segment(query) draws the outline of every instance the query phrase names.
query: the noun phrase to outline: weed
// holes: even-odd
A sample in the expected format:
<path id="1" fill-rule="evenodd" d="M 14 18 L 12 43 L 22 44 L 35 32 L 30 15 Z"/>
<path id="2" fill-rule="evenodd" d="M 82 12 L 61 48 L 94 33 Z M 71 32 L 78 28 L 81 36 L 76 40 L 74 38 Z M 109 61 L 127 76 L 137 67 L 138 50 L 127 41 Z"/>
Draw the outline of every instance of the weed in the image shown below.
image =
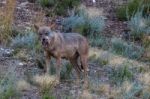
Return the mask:
<path id="1" fill-rule="evenodd" d="M 73 68 L 71 64 L 67 63 L 63 65 L 61 72 L 61 77 L 59 77 L 63 80 L 64 79 L 70 79 L 71 77 L 72 70 Z"/>
<path id="2" fill-rule="evenodd" d="M 16 68 L 16 66 L 11 66 L 13 67 L 8 68 L 8 72 L 3 76 L 2 80 L 0 80 L 0 99 L 4 99 L 17 98 L 17 92 L 15 88 L 16 85 L 15 80 L 17 80 L 16 76 L 15 78 L 15 73 L 14 72 Z"/>
<path id="3" fill-rule="evenodd" d="M 138 59 L 142 57 L 140 56 L 142 56 L 144 52 L 144 48 L 140 46 L 137 46 L 132 43 L 129 43 L 129 44 L 122 40 L 117 38 L 112 38 L 111 42 L 112 44 L 111 51 L 117 54 L 122 55 L 126 57 L 128 57 L 132 59 Z"/>
<path id="4" fill-rule="evenodd" d="M 113 69 L 110 76 L 111 81 L 115 84 L 120 84 L 118 85 L 122 84 L 122 82 L 127 80 L 131 81 L 133 78 L 133 73 L 129 68 L 129 64 L 125 63 L 122 64 L 122 65 L 118 67 Z"/>
<path id="5" fill-rule="evenodd" d="M 39 4 L 40 3 L 42 7 L 53 7 L 55 4 L 56 0 L 39 0 Z"/>
<path id="6" fill-rule="evenodd" d="M 75 32 L 78 32 L 84 35 L 85 36 L 90 36 L 88 37 L 92 36 L 91 37 L 95 36 L 99 33 L 101 33 L 104 28 L 105 24 L 104 19 L 100 17 L 94 17 L 90 18 L 87 16 L 83 16 L 75 15 L 77 16 L 73 16 L 66 18 L 65 19 L 62 24 L 63 24 L 63 26 L 65 33 L 66 31 L 73 32 L 71 31 Z"/>
<path id="7" fill-rule="evenodd" d="M 56 99 L 52 94 L 48 93 L 44 93 L 42 96 L 42 99 Z"/>
<path id="8" fill-rule="evenodd" d="M 1 14 L 0 19 L 0 43 L 2 43 L 2 42 L 6 44 L 7 43 L 10 41 L 12 34 L 12 26 L 14 18 L 14 14 L 13 16 L 14 12 L 16 3 L 16 0 L 6 0 L 7 3 L 6 4 L 4 8 L 5 9 L 0 8 L 0 16 Z"/>
<path id="9" fill-rule="evenodd" d="M 44 75 L 40 76 L 36 75 L 33 79 L 33 80 L 35 83 L 36 84 L 40 87 L 41 94 L 42 93 L 47 93 L 51 92 L 54 87 L 57 83 L 56 78 L 54 76 Z"/>

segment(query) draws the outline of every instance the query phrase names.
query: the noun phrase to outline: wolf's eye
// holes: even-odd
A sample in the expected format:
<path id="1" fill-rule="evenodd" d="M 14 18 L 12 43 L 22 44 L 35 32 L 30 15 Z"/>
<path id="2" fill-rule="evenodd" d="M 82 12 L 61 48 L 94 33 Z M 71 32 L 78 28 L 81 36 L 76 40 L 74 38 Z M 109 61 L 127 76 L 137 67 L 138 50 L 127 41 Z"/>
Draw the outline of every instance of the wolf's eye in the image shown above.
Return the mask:
<path id="1" fill-rule="evenodd" d="M 48 35 L 50 33 L 46 32 L 45 35 Z"/>
<path id="2" fill-rule="evenodd" d="M 42 36 L 41 32 L 39 35 Z"/>

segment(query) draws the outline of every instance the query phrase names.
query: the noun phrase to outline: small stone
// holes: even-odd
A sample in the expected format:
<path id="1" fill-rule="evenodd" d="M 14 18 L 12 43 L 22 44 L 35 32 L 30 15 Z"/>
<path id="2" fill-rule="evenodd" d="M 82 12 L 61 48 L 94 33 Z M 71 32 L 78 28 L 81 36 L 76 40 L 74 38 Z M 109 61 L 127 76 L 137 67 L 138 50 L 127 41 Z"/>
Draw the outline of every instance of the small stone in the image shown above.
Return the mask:
<path id="1" fill-rule="evenodd" d="M 4 48 L 0 48 L 1 51 L 4 51 Z"/>
<path id="2" fill-rule="evenodd" d="M 18 64 L 21 66 L 25 65 L 21 62 Z"/>

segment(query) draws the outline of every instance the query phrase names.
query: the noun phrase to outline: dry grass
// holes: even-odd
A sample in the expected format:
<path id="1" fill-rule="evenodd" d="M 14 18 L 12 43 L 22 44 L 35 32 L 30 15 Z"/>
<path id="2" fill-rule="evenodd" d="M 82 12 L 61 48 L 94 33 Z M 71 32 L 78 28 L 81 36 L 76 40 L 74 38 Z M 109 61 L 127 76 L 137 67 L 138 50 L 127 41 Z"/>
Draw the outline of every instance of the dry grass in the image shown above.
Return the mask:
<path id="1" fill-rule="evenodd" d="M 55 76 L 44 75 L 38 76 L 40 75 L 36 75 L 33 79 L 33 80 L 35 83 L 36 84 L 40 87 L 40 91 L 43 93 L 50 91 L 51 91 L 58 82 L 59 81 L 57 81 Z"/>
<path id="2" fill-rule="evenodd" d="M 87 90 L 83 90 L 83 91 L 80 97 L 78 98 L 81 99 L 93 99 L 92 94 L 89 94 L 91 93 Z"/>
<path id="3" fill-rule="evenodd" d="M 4 8 L 0 8 L 0 16 L 1 14 L 0 19 L 0 42 L 2 42 L 7 43 L 10 39 L 12 35 L 12 26 L 14 18 L 14 13 L 16 4 L 16 0 L 6 0 L 6 4 Z"/>
<path id="4" fill-rule="evenodd" d="M 145 85 L 149 85 L 150 87 L 150 80 L 149 76 L 150 78 L 150 73 L 148 72 L 149 73 L 144 73 L 139 76 L 138 79 L 139 81 Z"/>
<path id="5" fill-rule="evenodd" d="M 89 17 L 95 17 L 100 16 L 104 16 L 104 9 L 103 8 L 89 7 L 84 6 L 86 5 L 81 4 L 79 7 L 79 9 L 82 9 L 86 11 Z"/>
<path id="6" fill-rule="evenodd" d="M 21 80 L 17 82 L 17 89 L 18 91 L 22 91 L 29 90 L 31 86 L 30 85 L 29 83 L 24 80 Z"/>
<path id="7" fill-rule="evenodd" d="M 96 84 L 92 85 L 90 89 L 100 95 L 104 95 L 108 96 L 110 91 L 110 85 L 108 84 L 101 83 L 103 84 Z"/>
<path id="8" fill-rule="evenodd" d="M 90 48 L 89 55 L 89 59 L 93 60 L 97 60 L 98 58 L 104 56 L 108 56 L 105 58 L 109 60 L 109 64 L 112 66 L 118 66 L 124 63 L 125 62 L 130 62 L 128 63 L 132 64 L 137 67 L 142 67 L 140 66 L 144 67 L 148 67 L 149 66 L 145 63 L 130 59 L 124 57 L 114 54 L 110 53 L 109 51 L 105 51 L 101 49 L 95 48 Z"/>
<path id="9" fill-rule="evenodd" d="M 38 26 L 43 25 L 44 25 L 44 20 L 45 14 L 43 10 L 41 9 L 43 8 L 39 8 L 39 10 L 35 17 L 33 19 L 33 24 L 40 25 Z"/>

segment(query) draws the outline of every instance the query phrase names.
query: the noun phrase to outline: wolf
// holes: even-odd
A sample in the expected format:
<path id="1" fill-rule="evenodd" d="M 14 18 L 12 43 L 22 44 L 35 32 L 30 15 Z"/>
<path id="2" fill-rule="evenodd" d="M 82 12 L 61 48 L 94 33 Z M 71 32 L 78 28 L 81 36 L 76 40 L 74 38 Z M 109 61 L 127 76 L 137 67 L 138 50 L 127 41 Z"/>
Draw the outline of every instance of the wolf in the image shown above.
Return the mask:
<path id="1" fill-rule="evenodd" d="M 46 68 L 45 66 L 46 72 L 47 73 L 49 73 L 50 69 L 50 61 L 51 57 L 55 58 L 56 60 L 56 76 L 58 81 L 60 80 L 61 62 L 62 59 L 66 59 L 69 60 L 75 70 L 77 74 L 77 82 L 79 82 L 80 74 L 82 71 L 84 75 L 84 81 L 87 82 L 88 68 L 88 61 L 89 45 L 88 40 L 83 36 L 78 33 L 65 33 L 55 32 L 50 29 L 50 27 L 46 26 L 41 26 L 35 25 L 35 28 L 38 34 L 39 38 L 40 41 L 44 50 L 45 59 L 46 63 Z M 78 64 L 79 61 L 81 65 Z"/>

